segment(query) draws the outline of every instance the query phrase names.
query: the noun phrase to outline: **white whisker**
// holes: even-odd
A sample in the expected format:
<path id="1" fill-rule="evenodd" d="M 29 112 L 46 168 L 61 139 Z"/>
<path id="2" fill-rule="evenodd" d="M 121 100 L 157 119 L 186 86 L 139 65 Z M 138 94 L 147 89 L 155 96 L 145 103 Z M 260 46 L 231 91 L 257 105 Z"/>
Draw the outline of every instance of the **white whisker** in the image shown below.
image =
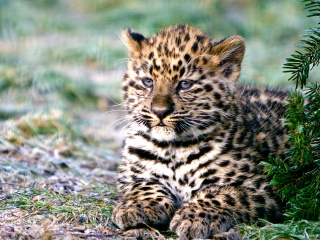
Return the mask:
<path id="1" fill-rule="evenodd" d="M 110 130 L 114 130 L 118 125 L 120 125 L 125 122 L 129 120 L 127 116 L 123 117 L 119 119 L 118 119 L 115 121 L 109 124 L 108 123 L 108 128 L 110 128 Z"/>
<path id="2" fill-rule="evenodd" d="M 106 96 L 108 98 L 114 103 L 118 105 L 119 103 L 115 102 L 105 91 L 104 93 Z M 122 103 L 120 103 L 120 104 L 121 104 Z"/>

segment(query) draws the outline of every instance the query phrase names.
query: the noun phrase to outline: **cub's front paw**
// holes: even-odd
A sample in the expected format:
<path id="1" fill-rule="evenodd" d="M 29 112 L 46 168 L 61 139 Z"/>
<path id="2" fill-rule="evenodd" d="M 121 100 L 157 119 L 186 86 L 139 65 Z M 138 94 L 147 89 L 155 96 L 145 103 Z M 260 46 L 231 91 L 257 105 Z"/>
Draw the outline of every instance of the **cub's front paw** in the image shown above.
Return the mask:
<path id="1" fill-rule="evenodd" d="M 179 235 L 180 239 L 184 239 L 197 238 L 204 239 L 209 237 L 210 233 L 210 216 L 202 211 L 198 211 L 192 206 L 186 206 L 178 210 L 174 216 L 170 224 L 170 229 L 175 232 Z"/>
<path id="2" fill-rule="evenodd" d="M 120 239 L 131 240 L 135 239 L 144 240 L 156 239 L 159 240 L 165 240 L 165 237 L 157 230 L 153 228 L 148 227 L 148 228 L 131 229 L 124 232 L 123 233 L 121 237 L 123 237 Z"/>
<path id="3" fill-rule="evenodd" d="M 135 204 L 130 205 L 132 206 L 126 206 L 126 205 L 122 203 L 118 203 L 118 204 L 114 209 L 112 215 L 112 220 L 120 229 L 125 230 L 125 229 L 137 227 L 138 225 L 146 223 L 146 217 L 143 211 L 141 205 Z"/>
<path id="4" fill-rule="evenodd" d="M 128 203 L 120 202 L 113 211 L 112 216 L 112 220 L 119 228 L 124 230 L 132 228 L 141 227 L 145 225 L 155 226 L 159 228 L 167 226 L 170 220 L 170 214 L 167 212 L 165 207 L 160 204 L 162 203 L 156 204 L 151 204 L 153 206 L 149 206 L 150 204 L 135 203 Z"/>

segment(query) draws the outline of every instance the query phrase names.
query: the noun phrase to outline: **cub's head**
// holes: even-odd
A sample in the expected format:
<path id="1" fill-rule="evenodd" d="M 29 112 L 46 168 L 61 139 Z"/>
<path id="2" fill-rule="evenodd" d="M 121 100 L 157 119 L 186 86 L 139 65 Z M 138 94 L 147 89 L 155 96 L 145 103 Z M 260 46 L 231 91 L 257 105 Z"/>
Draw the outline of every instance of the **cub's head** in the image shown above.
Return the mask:
<path id="1" fill-rule="evenodd" d="M 219 129 L 221 123 L 229 120 L 233 113 L 232 104 L 236 87 L 236 82 L 240 74 L 241 64 L 245 50 L 245 44 L 243 38 L 239 36 L 233 36 L 222 40 L 218 42 L 213 40 L 199 30 L 185 25 L 179 25 L 170 27 L 161 31 L 157 34 L 148 38 L 129 29 L 122 34 L 128 48 L 130 57 L 127 73 L 124 78 L 122 86 L 127 109 L 131 118 L 131 128 L 142 132 L 159 141 L 169 141 L 190 138 L 196 138 L 200 135 Z"/>

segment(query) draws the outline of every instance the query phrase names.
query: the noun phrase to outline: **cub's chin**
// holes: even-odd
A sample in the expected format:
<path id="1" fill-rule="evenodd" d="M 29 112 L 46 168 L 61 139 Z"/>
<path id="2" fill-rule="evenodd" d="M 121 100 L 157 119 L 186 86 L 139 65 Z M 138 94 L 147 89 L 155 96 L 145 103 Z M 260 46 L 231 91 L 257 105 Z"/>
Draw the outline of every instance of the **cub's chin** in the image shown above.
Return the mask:
<path id="1" fill-rule="evenodd" d="M 177 136 L 173 128 L 172 127 L 164 126 L 156 126 L 151 128 L 150 133 L 151 138 L 152 138 L 158 141 L 171 141 L 177 138 Z"/>

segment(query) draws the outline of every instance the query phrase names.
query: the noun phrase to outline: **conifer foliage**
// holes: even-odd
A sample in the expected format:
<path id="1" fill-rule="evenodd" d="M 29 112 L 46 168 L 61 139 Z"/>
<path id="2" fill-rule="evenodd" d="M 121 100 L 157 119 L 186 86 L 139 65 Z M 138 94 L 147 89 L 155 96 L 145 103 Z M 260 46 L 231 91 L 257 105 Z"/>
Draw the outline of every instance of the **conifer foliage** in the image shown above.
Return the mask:
<path id="1" fill-rule="evenodd" d="M 305 31 L 305 34 L 300 36 L 305 38 L 297 42 L 297 46 L 300 50 L 296 50 L 294 55 L 292 53 L 291 58 L 287 58 L 287 63 L 284 64 L 284 69 L 287 69 L 283 72 L 293 73 L 289 79 L 289 80 L 296 81 L 296 86 L 301 85 L 301 89 L 305 84 L 306 86 L 306 81 L 309 75 L 310 70 L 314 67 L 319 65 L 320 57 L 320 21 L 317 26 L 312 29 Z M 306 8 L 309 12 L 308 17 L 320 17 L 320 0 L 304 0 Z"/>
<path id="2" fill-rule="evenodd" d="M 288 100 L 285 123 L 290 127 L 289 134 L 289 140 L 291 144 L 291 148 L 287 151 L 285 160 L 273 159 L 266 163 L 268 176 L 272 176 L 271 184 L 275 185 L 278 189 L 278 192 L 284 201 L 288 203 L 289 208 L 286 211 L 287 216 L 296 220 L 304 219 L 320 221 L 320 87 L 319 83 L 309 84 L 305 91 L 305 97 L 298 90 L 291 94 Z M 306 84 L 309 74 L 312 68 L 319 65 L 320 57 L 320 22 L 318 26 L 308 31 L 303 35 L 304 39 L 299 41 L 297 45 L 301 50 L 296 52 L 289 58 L 284 66 L 285 72 L 293 73 L 289 79 L 294 81 L 303 88 Z M 308 17 L 320 17 L 320 0 L 303 0 L 309 13 Z"/>

